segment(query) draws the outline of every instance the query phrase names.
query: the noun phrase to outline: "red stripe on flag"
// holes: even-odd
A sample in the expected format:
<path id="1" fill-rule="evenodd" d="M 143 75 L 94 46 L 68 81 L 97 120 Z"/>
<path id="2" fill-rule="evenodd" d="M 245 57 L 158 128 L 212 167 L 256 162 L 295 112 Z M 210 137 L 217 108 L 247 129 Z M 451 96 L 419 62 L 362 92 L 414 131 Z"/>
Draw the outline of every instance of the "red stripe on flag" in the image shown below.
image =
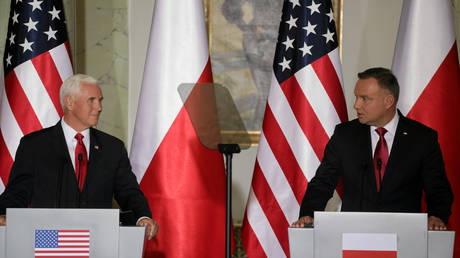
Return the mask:
<path id="1" fill-rule="evenodd" d="M 397 251 L 381 251 L 361 250 L 343 250 L 343 258 L 370 258 L 368 257 L 377 258 L 397 258 Z"/>
<path id="2" fill-rule="evenodd" d="M 263 127 L 263 132 L 272 151 L 292 190 L 299 204 L 301 203 L 308 182 L 301 169 L 286 139 L 273 114 L 269 105 L 267 105 L 264 118 Z"/>
<path id="3" fill-rule="evenodd" d="M 75 233 L 79 232 L 80 233 L 88 233 L 91 231 L 87 230 L 59 230 L 59 233 L 66 233 L 70 232 Z"/>
<path id="4" fill-rule="evenodd" d="M 79 258 L 90 257 L 88 256 L 80 256 L 66 255 L 65 258 Z M 41 258 L 56 258 L 60 256 L 45 256 L 39 255 L 41 256 L 36 256 L 34 257 Z"/>
<path id="5" fill-rule="evenodd" d="M 322 125 L 300 87 L 295 77 L 293 76 L 282 83 L 280 86 L 283 91 L 296 118 L 296 119 L 305 135 L 310 143 L 315 153 L 319 160 L 322 160 L 323 154 L 324 149 L 329 139 L 329 138 Z"/>
<path id="6" fill-rule="evenodd" d="M 434 129 L 438 132 L 439 140 L 445 163 L 446 173 L 452 187 L 454 197 L 454 201 L 452 207 L 452 214 L 449 220 L 449 229 L 460 232 L 460 197 L 460 176 L 457 171 L 460 166 L 459 152 L 460 140 L 460 108 L 459 104 L 460 96 L 460 70 L 458 61 L 457 46 L 455 42 L 451 49 L 429 83 L 425 88 L 419 98 L 410 111 L 407 116 L 421 122 Z M 458 236 L 455 241 L 454 257 L 460 257 L 460 239 Z"/>
<path id="7" fill-rule="evenodd" d="M 8 150 L 4 141 L 3 135 L 0 131 L 0 178 L 3 182 L 3 185 L 6 186 L 8 181 L 9 173 L 11 169 L 13 163 L 13 159 L 10 154 Z"/>
<path id="8" fill-rule="evenodd" d="M 341 84 L 334 67 L 328 55 L 326 55 L 312 63 L 312 67 L 332 102 L 339 117 L 342 122 L 348 121 L 348 117 L 345 100 Z"/>
<path id="9" fill-rule="evenodd" d="M 62 84 L 62 80 L 60 76 L 56 66 L 49 52 L 47 51 L 40 55 L 35 57 L 31 61 L 35 68 L 39 76 L 59 115 L 61 118 L 63 115 L 63 111 L 60 102 L 60 97 L 59 95 L 60 87 Z"/>
<path id="10" fill-rule="evenodd" d="M 257 237 L 254 232 L 250 226 L 250 225 L 247 218 L 247 214 L 245 211 L 245 215 L 243 221 L 243 225 L 248 225 L 244 227 L 243 226 L 241 235 L 242 237 L 242 243 L 245 248 L 245 251 L 247 255 L 247 257 L 256 257 L 260 258 L 267 257 Z"/>
<path id="11" fill-rule="evenodd" d="M 72 254 L 81 253 L 89 253 L 89 251 L 85 250 L 73 250 L 71 251 L 63 250 L 56 248 L 56 250 L 48 250 L 44 251 L 36 250 L 35 253 L 74 253 Z M 64 247 L 58 247 L 61 248 L 66 248 Z M 83 246 L 82 248 L 84 248 Z M 67 257 L 66 255 L 65 257 Z"/>
<path id="12" fill-rule="evenodd" d="M 41 123 L 39 121 L 33 109 L 28 100 L 28 99 L 19 82 L 14 71 L 12 71 L 5 77 L 5 89 L 9 104 L 18 124 L 22 131 L 24 135 L 37 130 L 42 129 Z"/>
<path id="13" fill-rule="evenodd" d="M 258 180 L 253 180 L 252 186 L 254 193 L 257 198 L 266 218 L 269 222 L 273 231 L 277 238 L 283 250 L 287 257 L 289 257 L 289 250 L 288 233 L 287 229 L 289 226 L 289 224 L 285 217 L 283 212 L 276 199 L 267 181 L 260 168 L 257 160 L 256 160 L 253 177 Z"/>

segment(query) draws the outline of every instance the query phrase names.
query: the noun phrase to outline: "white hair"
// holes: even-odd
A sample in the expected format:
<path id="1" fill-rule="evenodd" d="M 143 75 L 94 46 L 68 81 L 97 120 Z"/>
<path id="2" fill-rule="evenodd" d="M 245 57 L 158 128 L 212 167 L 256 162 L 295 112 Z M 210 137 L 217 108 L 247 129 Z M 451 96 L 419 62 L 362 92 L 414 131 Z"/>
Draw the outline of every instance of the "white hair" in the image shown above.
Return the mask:
<path id="1" fill-rule="evenodd" d="M 88 75 L 80 74 L 75 74 L 64 81 L 60 89 L 60 100 L 62 108 L 65 109 L 65 105 L 64 98 L 67 96 L 74 96 L 79 93 L 80 89 L 80 85 L 82 81 L 83 82 L 93 84 L 97 84 L 97 80 L 92 77 Z"/>

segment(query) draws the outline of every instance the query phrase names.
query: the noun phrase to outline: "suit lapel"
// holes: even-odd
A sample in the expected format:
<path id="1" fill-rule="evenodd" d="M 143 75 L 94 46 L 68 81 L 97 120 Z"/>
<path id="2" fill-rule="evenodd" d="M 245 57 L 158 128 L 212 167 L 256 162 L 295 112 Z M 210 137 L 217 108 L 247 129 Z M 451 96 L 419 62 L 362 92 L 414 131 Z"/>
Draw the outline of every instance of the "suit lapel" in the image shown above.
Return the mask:
<path id="1" fill-rule="evenodd" d="M 98 140 L 97 135 L 94 129 L 90 127 L 90 145 L 88 165 L 87 170 L 87 174 L 85 182 L 85 186 L 87 184 L 88 180 L 92 180 L 91 179 L 94 175 L 95 171 L 97 171 L 97 165 L 99 160 L 100 152 L 100 144 Z"/>
<path id="2" fill-rule="evenodd" d="M 400 112 L 399 114 L 400 118 L 399 119 L 391 150 L 390 149 L 389 157 L 384 176 L 383 175 L 382 186 L 390 179 L 387 178 L 391 178 L 393 173 L 396 173 L 396 164 L 401 164 L 399 163 L 404 162 L 404 158 L 408 152 L 408 146 L 407 142 L 408 138 L 408 133 L 407 128 L 406 119 Z"/>
<path id="3" fill-rule="evenodd" d="M 53 128 L 54 137 L 55 141 L 51 141 L 54 146 L 55 151 L 56 149 L 56 153 L 59 153 L 59 158 L 65 162 L 66 164 L 70 165 L 72 164 L 71 159 L 68 148 L 63 131 L 61 123 L 61 121 L 59 121 Z"/>
<path id="4" fill-rule="evenodd" d="M 370 126 L 361 124 L 360 128 L 361 132 L 357 134 L 359 137 L 359 145 L 360 155 L 361 159 L 365 165 L 365 173 L 364 178 L 365 184 L 370 186 L 373 191 L 377 192 L 377 187 L 375 178 L 374 173 L 373 159 L 372 150 L 371 136 L 370 131 Z"/>

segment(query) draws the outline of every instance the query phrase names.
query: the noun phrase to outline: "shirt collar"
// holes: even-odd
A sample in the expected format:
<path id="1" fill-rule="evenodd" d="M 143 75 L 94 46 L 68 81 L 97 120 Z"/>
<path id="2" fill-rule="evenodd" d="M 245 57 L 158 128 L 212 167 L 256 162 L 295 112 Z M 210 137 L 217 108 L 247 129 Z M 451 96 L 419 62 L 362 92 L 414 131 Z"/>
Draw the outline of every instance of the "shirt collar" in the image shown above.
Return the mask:
<path id="1" fill-rule="evenodd" d="M 69 125 L 66 123 L 64 119 L 61 119 L 61 124 L 65 138 L 69 140 L 73 140 L 75 136 L 78 132 Z M 88 128 L 80 132 L 84 137 L 83 139 L 85 139 L 89 140 L 89 135 L 90 129 Z"/>
<path id="2" fill-rule="evenodd" d="M 399 120 L 399 116 L 398 112 L 395 112 L 395 114 L 393 118 L 384 126 L 383 126 L 387 131 L 389 133 L 393 135 L 397 134 L 396 133 L 397 127 Z M 374 132 L 376 131 L 374 130 L 378 128 L 375 126 L 371 126 L 371 131 Z"/>

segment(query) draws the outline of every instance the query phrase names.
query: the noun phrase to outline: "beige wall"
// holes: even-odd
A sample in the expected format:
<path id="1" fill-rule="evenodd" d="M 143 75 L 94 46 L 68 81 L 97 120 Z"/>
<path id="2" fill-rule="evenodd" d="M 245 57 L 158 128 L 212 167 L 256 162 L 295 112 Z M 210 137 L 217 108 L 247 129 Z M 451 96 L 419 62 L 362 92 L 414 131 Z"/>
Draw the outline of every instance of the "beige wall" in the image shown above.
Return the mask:
<path id="1" fill-rule="evenodd" d="M 127 0 L 78 0 L 76 3 L 76 30 L 75 53 L 75 68 L 76 72 L 89 74 L 98 80 L 104 94 L 103 111 L 98 126 L 98 128 L 126 141 L 127 137 L 128 115 L 128 65 L 129 60 L 128 55 L 128 37 Z"/>

